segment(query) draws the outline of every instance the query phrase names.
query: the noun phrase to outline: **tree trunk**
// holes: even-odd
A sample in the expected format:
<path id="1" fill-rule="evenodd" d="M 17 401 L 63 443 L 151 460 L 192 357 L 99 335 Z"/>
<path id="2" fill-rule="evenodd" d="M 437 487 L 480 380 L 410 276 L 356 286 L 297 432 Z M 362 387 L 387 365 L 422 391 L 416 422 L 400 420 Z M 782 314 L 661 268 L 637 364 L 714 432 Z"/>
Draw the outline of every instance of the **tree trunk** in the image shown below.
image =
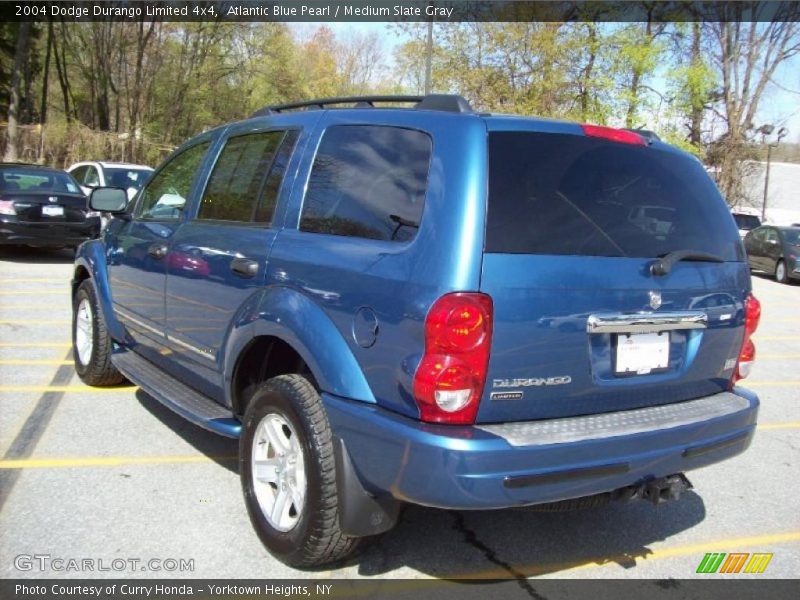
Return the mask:
<path id="1" fill-rule="evenodd" d="M 8 110 L 7 144 L 4 159 L 8 162 L 17 161 L 19 140 L 18 137 L 18 124 L 21 102 L 20 86 L 22 70 L 27 57 L 30 33 L 31 22 L 22 22 L 20 25 L 15 53 L 15 58 L 12 76 L 10 100 Z"/>
<path id="2" fill-rule="evenodd" d="M 39 115 L 39 120 L 40 130 L 38 158 L 42 161 L 44 153 L 44 125 L 46 121 L 48 94 L 48 89 L 49 71 L 53 30 L 52 22 L 48 22 L 48 27 L 47 42 L 42 84 L 42 91 Z"/>
<path id="3" fill-rule="evenodd" d="M 597 43 L 597 24 L 591 22 L 586 24 L 589 29 L 587 48 L 589 55 L 588 63 L 581 72 L 580 91 L 581 120 L 585 122 L 590 121 L 589 113 L 592 76 L 596 59 Z"/>
<path id="4" fill-rule="evenodd" d="M 700 147 L 702 143 L 702 124 L 704 112 L 704 103 L 697 98 L 691 97 L 691 107 L 689 129 L 689 142 L 696 147 Z M 696 66 L 702 60 L 701 53 L 701 26 L 700 22 L 693 22 L 692 28 L 691 65 Z"/>
<path id="5" fill-rule="evenodd" d="M 625 127 L 630 128 L 636 127 L 635 119 L 636 121 L 640 100 L 640 87 L 643 74 L 641 67 L 639 65 L 635 65 L 633 70 L 632 77 L 629 89 L 630 96 L 626 113 L 625 123 Z M 648 18 L 645 28 L 645 40 L 650 45 L 653 41 L 652 8 L 648 8 Z"/>
<path id="6" fill-rule="evenodd" d="M 62 36 L 62 42 L 61 51 L 59 54 L 59 45 L 57 41 L 53 44 L 54 55 L 59 83 L 61 88 L 64 106 L 64 112 L 65 118 L 68 124 L 72 122 L 72 115 L 70 107 L 70 101 L 71 95 L 66 66 L 66 44 L 63 32 L 64 24 L 61 24 Z"/>
<path id="7" fill-rule="evenodd" d="M 48 22 L 48 30 L 46 46 L 46 51 L 42 83 L 42 90 L 39 117 L 39 123 L 43 125 L 46 121 L 48 94 L 49 71 L 53 31 L 52 22 Z"/>

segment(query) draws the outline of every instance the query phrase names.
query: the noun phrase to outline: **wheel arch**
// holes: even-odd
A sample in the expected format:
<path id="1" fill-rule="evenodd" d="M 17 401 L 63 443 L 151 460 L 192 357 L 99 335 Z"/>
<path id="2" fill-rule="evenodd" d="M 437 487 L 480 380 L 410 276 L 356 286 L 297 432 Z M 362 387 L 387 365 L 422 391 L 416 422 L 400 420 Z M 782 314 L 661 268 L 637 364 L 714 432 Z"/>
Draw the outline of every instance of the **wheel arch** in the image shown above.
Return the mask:
<path id="1" fill-rule="evenodd" d="M 111 290 L 108 278 L 104 248 L 101 240 L 90 240 L 80 246 L 75 259 L 71 289 L 73 297 L 81 283 L 87 279 L 90 279 L 96 293 L 101 317 L 104 319 L 107 329 L 112 339 L 122 343 L 125 339 L 125 331 L 123 326 L 116 318 L 113 311 L 111 299 Z"/>
<path id="2" fill-rule="evenodd" d="M 230 333 L 222 359 L 225 386 L 228 402 L 235 414 L 243 414 L 246 407 L 243 402 L 248 386 L 268 378 L 283 374 L 298 373 L 306 375 L 319 392 L 324 391 L 344 398 L 371 403 L 376 401 L 359 364 L 339 330 L 319 306 L 301 292 L 287 288 L 266 289 L 258 304 L 241 317 Z"/>

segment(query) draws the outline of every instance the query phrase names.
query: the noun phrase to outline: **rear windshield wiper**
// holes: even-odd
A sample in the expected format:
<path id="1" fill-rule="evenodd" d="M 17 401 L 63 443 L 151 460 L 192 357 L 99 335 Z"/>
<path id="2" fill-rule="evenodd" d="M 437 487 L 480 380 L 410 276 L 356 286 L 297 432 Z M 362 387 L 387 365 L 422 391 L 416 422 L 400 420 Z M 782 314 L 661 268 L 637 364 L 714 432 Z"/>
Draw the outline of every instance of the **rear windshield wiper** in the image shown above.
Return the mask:
<path id="1" fill-rule="evenodd" d="M 669 274 L 674 264 L 680 261 L 698 261 L 722 263 L 725 262 L 723 258 L 713 254 L 691 250 L 676 250 L 666 254 L 655 261 L 650 266 L 650 271 L 653 276 L 663 276 Z"/>
<path id="2" fill-rule="evenodd" d="M 419 223 L 415 221 L 411 221 L 394 214 L 389 215 L 390 220 L 397 224 L 394 230 L 390 239 L 394 240 L 399 231 L 403 227 L 409 227 L 419 229 Z"/>

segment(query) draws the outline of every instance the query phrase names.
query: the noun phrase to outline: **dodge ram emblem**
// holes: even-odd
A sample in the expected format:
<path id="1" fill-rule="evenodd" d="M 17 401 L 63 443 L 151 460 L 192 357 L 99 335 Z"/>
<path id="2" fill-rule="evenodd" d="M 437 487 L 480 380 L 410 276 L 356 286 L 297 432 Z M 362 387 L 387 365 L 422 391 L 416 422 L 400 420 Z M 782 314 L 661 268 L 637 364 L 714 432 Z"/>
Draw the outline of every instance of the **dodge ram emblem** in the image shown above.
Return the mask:
<path id="1" fill-rule="evenodd" d="M 649 291 L 649 302 L 650 306 L 654 311 L 661 307 L 662 303 L 662 297 L 660 292 L 656 291 Z"/>

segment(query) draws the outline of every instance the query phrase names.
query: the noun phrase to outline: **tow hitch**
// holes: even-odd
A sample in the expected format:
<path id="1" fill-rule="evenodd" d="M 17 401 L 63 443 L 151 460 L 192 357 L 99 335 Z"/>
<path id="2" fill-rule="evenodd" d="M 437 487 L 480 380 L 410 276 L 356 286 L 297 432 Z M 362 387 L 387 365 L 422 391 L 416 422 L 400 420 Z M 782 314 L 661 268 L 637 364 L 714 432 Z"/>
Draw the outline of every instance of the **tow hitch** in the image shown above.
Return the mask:
<path id="1" fill-rule="evenodd" d="M 693 485 L 683 473 L 680 473 L 646 481 L 637 486 L 632 486 L 618 490 L 617 500 L 627 501 L 638 499 L 646 500 L 651 502 L 655 505 L 662 504 L 670 500 L 678 500 L 683 492 L 693 488 Z"/>

